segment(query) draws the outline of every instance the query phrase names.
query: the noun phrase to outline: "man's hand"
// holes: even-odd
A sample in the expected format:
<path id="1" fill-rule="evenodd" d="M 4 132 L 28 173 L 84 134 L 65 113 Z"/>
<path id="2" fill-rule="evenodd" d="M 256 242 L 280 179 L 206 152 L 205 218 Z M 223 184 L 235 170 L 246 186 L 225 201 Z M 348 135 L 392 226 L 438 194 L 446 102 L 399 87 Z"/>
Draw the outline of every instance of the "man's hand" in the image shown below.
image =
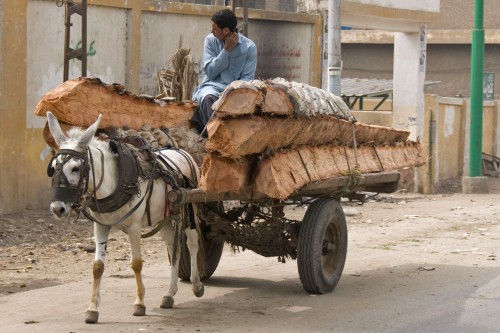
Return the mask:
<path id="1" fill-rule="evenodd" d="M 226 51 L 231 52 L 231 51 L 238 43 L 239 37 L 238 39 L 238 34 L 237 32 L 233 32 L 227 36 L 224 41 L 224 49 L 225 47 Z"/>

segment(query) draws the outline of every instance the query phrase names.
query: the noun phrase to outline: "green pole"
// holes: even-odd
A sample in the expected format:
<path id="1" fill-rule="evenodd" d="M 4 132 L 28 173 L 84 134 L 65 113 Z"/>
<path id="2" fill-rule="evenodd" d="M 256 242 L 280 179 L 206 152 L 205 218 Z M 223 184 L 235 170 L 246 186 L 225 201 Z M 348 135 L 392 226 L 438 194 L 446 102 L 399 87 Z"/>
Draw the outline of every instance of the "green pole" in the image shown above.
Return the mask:
<path id="1" fill-rule="evenodd" d="M 472 35 L 471 70 L 471 100 L 470 129 L 470 138 L 469 173 L 470 177 L 477 177 L 482 176 L 482 125 L 483 119 L 482 115 L 483 109 L 483 79 L 484 57 L 484 33 L 483 24 L 484 0 L 474 0 L 474 27 Z"/>

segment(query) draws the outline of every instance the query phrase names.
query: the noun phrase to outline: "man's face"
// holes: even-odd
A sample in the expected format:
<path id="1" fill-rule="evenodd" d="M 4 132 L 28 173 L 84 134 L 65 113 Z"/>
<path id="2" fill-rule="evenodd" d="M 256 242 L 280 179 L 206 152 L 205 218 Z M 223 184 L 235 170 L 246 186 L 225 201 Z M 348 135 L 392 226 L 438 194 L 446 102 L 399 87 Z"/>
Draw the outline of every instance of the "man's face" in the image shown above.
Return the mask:
<path id="1" fill-rule="evenodd" d="M 220 29 L 220 27 L 214 22 L 212 22 L 212 29 L 211 31 L 213 35 L 217 38 L 221 40 L 225 40 L 225 39 L 230 33 L 231 32 L 229 28 Z"/>

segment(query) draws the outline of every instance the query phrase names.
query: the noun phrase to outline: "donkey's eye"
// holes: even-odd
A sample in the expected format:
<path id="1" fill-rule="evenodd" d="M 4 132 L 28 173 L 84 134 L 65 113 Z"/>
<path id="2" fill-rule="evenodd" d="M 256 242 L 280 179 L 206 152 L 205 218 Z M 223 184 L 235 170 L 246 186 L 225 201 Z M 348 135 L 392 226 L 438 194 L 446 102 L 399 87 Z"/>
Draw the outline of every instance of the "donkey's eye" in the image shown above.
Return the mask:
<path id="1" fill-rule="evenodd" d="M 71 171 L 72 173 L 76 173 L 79 172 L 80 168 L 78 167 L 73 167 Z"/>

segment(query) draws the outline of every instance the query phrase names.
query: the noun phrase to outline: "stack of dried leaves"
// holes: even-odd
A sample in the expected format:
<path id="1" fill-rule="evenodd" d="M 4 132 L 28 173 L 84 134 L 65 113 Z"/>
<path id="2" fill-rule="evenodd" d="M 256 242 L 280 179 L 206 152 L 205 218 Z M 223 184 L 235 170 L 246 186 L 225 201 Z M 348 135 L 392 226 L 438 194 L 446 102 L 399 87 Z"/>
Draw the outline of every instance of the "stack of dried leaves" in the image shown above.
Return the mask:
<path id="1" fill-rule="evenodd" d="M 160 70 L 158 73 L 158 82 L 159 98 L 165 97 L 181 101 L 190 100 L 194 90 L 198 84 L 199 64 L 193 61 L 189 48 L 182 47 L 182 36 L 179 40 L 178 50 L 175 53 L 169 60 L 167 69 Z"/>

